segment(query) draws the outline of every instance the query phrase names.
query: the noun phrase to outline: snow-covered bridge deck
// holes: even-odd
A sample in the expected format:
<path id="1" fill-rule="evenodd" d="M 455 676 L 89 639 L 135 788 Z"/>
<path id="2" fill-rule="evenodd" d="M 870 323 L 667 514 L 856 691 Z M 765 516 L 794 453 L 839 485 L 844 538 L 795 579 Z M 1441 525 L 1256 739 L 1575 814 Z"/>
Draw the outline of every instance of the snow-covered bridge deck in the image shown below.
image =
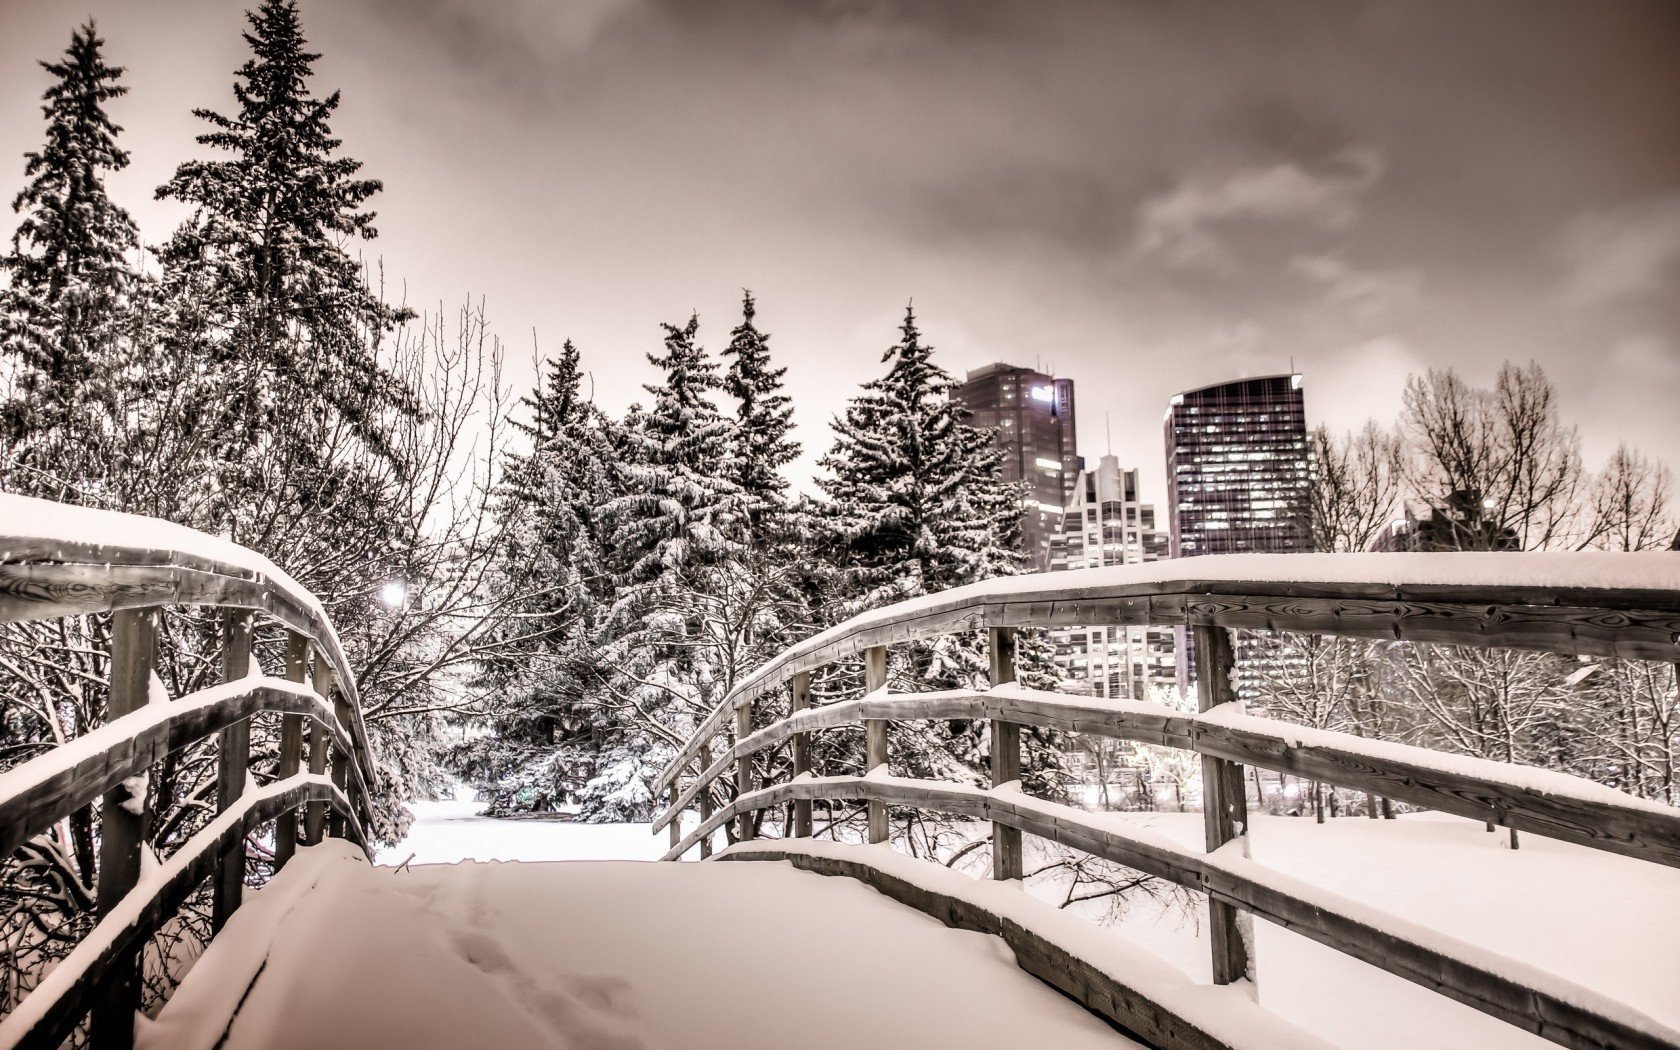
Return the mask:
<path id="1" fill-rule="evenodd" d="M 1117 1045 L 1102 1017 L 1163 1048 L 1313 1046 L 1254 1001 L 1253 924 L 1270 923 L 1517 1028 L 1571 1048 L 1680 1047 L 1680 1032 L 1612 990 L 1487 951 L 1474 932 L 1429 928 L 1255 855 L 1244 791 L 1245 768 L 1265 768 L 1658 866 L 1680 870 L 1680 811 L 1575 777 L 1252 717 L 1235 698 L 1233 630 L 1282 631 L 1680 664 L 1680 560 L 1670 553 L 1228 556 L 986 582 L 872 611 L 794 646 L 744 677 L 705 719 L 659 778 L 671 860 L 710 848 L 717 829 L 736 827 L 730 857 L 792 864 L 518 866 L 393 872 L 367 867 L 363 822 L 379 771 L 362 726 L 354 671 L 318 601 L 252 552 L 164 523 L 0 496 L 5 521 L 50 521 L 53 528 L 0 537 L 0 622 L 112 612 L 108 724 L 0 775 L 0 848 L 14 849 L 85 806 L 99 805 L 98 925 L 0 1024 L 0 1046 L 58 1046 L 87 1016 L 93 1046 L 123 1048 L 134 1042 L 144 944 L 209 879 L 217 931 L 234 919 L 166 1012 L 162 1026 L 201 1024 L 231 1045 L 420 1045 L 735 1046 L 898 1045 Z M 1190 843 L 1021 791 L 1022 727 L 1154 743 L 1201 756 L 1204 835 Z M 1033 904 L 1020 890 L 1024 847 L 1036 838 L 1169 881 L 1204 900 L 1212 983 L 1192 981 L 1093 928 Z M 1198 710 L 1070 696 L 1016 684 L 1015 630 L 1078 624 L 1187 625 L 1195 642 Z M 215 735 L 217 816 L 158 863 L 148 863 L 146 774 L 157 761 Z M 987 724 L 991 788 L 906 777 L 890 765 L 890 727 L 927 719 Z M 171 604 L 220 608 L 222 683 L 172 701 L 156 678 L 158 608 Z M 983 629 L 989 638 L 990 687 L 891 695 L 892 646 Z M 980 883 L 886 849 L 896 825 L 920 811 L 987 828 L 994 880 Z M 864 803 L 870 848 L 813 842 L 813 802 Z M 813 735 L 863 723 L 863 768 L 814 769 Z M 272 829 L 279 879 L 242 911 L 247 841 Z M 814 708 L 812 676 L 850 659 L 864 664 L 864 696 Z M 252 659 L 253 613 L 285 630 L 285 678 L 265 677 Z M 252 778 L 251 721 L 277 716 L 277 760 Z M 757 840 L 769 814 L 789 837 Z"/>
<path id="2" fill-rule="evenodd" d="M 158 1022 L 143 1027 L 140 1046 L 163 1050 L 193 1047 L 261 1050 L 401 1047 L 590 1048 L 596 1050 L 697 1047 L 750 1050 L 916 1048 L 1110 1050 L 1137 1045 L 1020 970 L 1000 940 L 944 926 L 849 879 L 826 878 L 773 864 L 659 864 L 640 862 L 479 863 L 374 868 L 343 842 L 307 849 L 238 914 L 189 975 Z"/>

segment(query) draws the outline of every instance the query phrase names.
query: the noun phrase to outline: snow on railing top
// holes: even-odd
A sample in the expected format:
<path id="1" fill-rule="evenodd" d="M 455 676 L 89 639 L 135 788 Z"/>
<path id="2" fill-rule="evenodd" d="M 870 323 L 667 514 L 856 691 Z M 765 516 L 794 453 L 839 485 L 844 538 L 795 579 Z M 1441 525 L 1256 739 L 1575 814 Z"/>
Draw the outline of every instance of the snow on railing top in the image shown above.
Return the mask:
<path id="1" fill-rule="evenodd" d="M 124 564 L 172 564 L 250 578 L 263 578 L 317 612 L 323 611 L 317 598 L 264 556 L 228 540 L 161 519 L 122 512 L 73 505 L 19 495 L 0 493 L 0 563 L 42 561 Z"/>
<path id="2" fill-rule="evenodd" d="M 1500 607 L 1501 616 L 1510 608 L 1641 610 L 1671 615 L 1677 622 L 1661 626 L 1662 644 L 1674 645 L 1680 625 L 1680 554 L 1666 551 L 1626 552 L 1582 551 L 1574 552 L 1432 552 L 1232 554 L 1002 577 L 913 598 L 866 612 L 793 645 L 740 680 L 662 773 L 657 786 L 662 791 L 738 706 L 808 667 L 843 657 L 872 643 L 870 636 L 904 625 L 907 638 L 917 621 L 979 613 L 1009 605 L 1050 605 L 1073 609 L 1139 598 L 1208 595 L 1329 601 L 1383 601 Z M 1370 634 L 1350 628 L 1341 632 L 1333 625 L 1291 624 L 1288 608 L 1266 610 L 1279 629 L 1311 629 L 1327 633 Z M 1464 643 L 1493 644 L 1479 636 L 1484 624 L 1466 617 L 1460 627 L 1436 625 L 1437 630 L 1462 630 Z M 1599 635 L 1634 629 L 1612 618 L 1592 625 Z M 1165 606 L 1148 620 L 1161 625 L 1186 621 Z M 1397 628 L 1411 613 L 1369 613 L 1365 621 L 1392 621 Z"/>
<path id="3" fill-rule="evenodd" d="M 356 682 L 336 630 L 319 599 L 266 557 L 229 540 L 157 518 L 0 492 L 0 622 L 106 608 L 196 603 L 202 590 L 204 603 L 236 608 L 259 608 L 314 638 L 327 658 L 351 708 L 351 729 L 371 777 L 376 769 L 362 714 Z M 238 585 L 212 592 L 186 586 L 177 594 L 149 579 L 120 601 L 99 592 L 100 576 L 108 572 L 114 582 L 118 570 L 155 570 L 161 575 L 177 569 L 195 584 L 209 576 Z M 56 579 L 57 570 L 79 570 L 79 578 Z M 27 574 L 8 581 L 5 571 L 16 566 Z"/>

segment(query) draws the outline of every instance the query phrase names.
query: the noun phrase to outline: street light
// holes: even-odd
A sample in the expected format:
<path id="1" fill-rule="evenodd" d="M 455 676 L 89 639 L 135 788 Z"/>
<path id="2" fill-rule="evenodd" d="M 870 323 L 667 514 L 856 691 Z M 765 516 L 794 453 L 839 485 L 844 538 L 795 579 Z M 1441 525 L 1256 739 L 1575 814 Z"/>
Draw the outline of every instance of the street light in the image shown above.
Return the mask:
<path id="1" fill-rule="evenodd" d="M 391 580 L 382 585 L 379 596 L 382 603 L 388 607 L 396 609 L 406 606 L 408 592 L 406 582 L 399 580 Z"/>

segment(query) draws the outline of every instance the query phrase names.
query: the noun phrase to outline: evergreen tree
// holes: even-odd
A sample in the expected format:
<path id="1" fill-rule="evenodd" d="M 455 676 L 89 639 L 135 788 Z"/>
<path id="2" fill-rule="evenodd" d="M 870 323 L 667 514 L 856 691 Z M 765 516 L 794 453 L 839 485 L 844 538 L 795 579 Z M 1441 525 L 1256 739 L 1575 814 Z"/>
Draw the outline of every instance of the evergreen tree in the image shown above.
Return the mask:
<path id="1" fill-rule="evenodd" d="M 835 564 L 834 577 L 825 589 L 830 623 L 866 609 L 1019 571 L 1020 492 L 1000 479 L 1000 454 L 989 435 L 965 424 L 966 410 L 950 398 L 952 379 L 932 359 L 932 347 L 923 342 L 912 309 L 907 309 L 898 342 L 885 353 L 886 375 L 868 382 L 835 424 L 836 442 L 822 463 L 829 475 L 818 482 L 830 499 L 824 510 L 825 549 Z M 911 722 L 895 728 L 894 759 L 912 776 L 984 783 L 988 752 L 980 724 L 963 721 Z M 897 648 L 889 671 L 895 692 L 985 686 L 987 662 L 981 638 L 955 635 Z M 1029 745 L 1024 779 L 1041 791 L 1055 786 L 1056 754 L 1034 742 Z M 818 688 L 831 694 L 858 690 L 855 670 L 829 669 Z M 1034 659 L 1045 647 L 1024 645 L 1023 680 L 1039 686 Z M 861 754 L 827 758 L 861 770 Z"/>
<path id="2" fill-rule="evenodd" d="M 569 339 L 533 394 L 521 401 L 531 420 L 516 424 L 533 442 L 529 453 L 509 455 L 496 513 L 505 521 L 495 591 L 528 596 L 483 665 L 480 684 L 489 698 L 490 733 L 457 749 L 456 764 L 497 812 L 552 809 L 576 794 L 594 777 L 597 754 L 613 727 L 594 697 L 602 673 L 596 664 L 601 611 L 611 589 L 602 572 L 599 508 L 611 492 L 613 452 L 608 440 L 606 421 L 583 391 L 580 355 Z"/>
<path id="3" fill-rule="evenodd" d="M 295 468 L 332 475 L 323 462 L 324 434 L 342 426 L 375 456 L 387 452 L 383 422 L 389 412 L 413 412 L 413 394 L 377 362 L 379 341 L 410 313 L 387 305 L 369 285 L 362 264 L 344 250 L 344 241 L 376 237 L 373 213 L 362 206 L 382 188 L 379 181 L 357 177 L 361 162 L 342 156 L 328 121 L 340 103 L 338 92 L 317 99 L 308 85 L 318 54 L 307 52 L 295 0 L 263 0 L 244 36 L 254 55 L 236 73 L 237 114 L 229 117 L 205 108 L 194 113 L 213 127 L 197 139 L 227 158 L 184 162 L 156 195 L 191 205 L 194 213 L 162 250 L 166 282 L 179 311 L 176 338 L 190 348 L 213 385 L 203 392 L 206 431 L 226 450 L 271 443 L 281 445 Z"/>
<path id="4" fill-rule="evenodd" d="M 967 412 L 950 398 L 951 376 L 932 361 L 932 347 L 923 343 L 912 309 L 907 309 L 899 342 L 886 351 L 887 375 L 868 382 L 835 424 L 836 444 L 820 463 L 830 474 L 818 482 L 829 498 L 828 526 L 841 572 L 847 613 L 1016 571 L 1019 509 L 1016 491 L 1000 480 L 1000 454 L 987 434 L 963 423 Z"/>
<path id="5" fill-rule="evenodd" d="M 744 493 L 753 525 L 785 508 L 787 483 L 779 471 L 798 456 L 800 446 L 790 438 L 792 426 L 792 401 L 782 392 L 785 368 L 771 368 L 768 335 L 755 326 L 756 305 L 750 291 L 743 294 L 742 321 L 731 333 L 731 343 L 722 353 L 731 360 L 723 384 L 736 403 L 733 457 L 734 481 Z"/>
<path id="6" fill-rule="evenodd" d="M 624 584 L 651 584 L 683 568 L 714 562 L 729 553 L 731 535 L 742 525 L 744 505 L 741 488 L 730 478 L 738 473 L 732 457 L 733 428 L 711 399 L 723 385 L 716 364 L 697 342 L 698 316 L 694 314 L 683 328 L 664 323 L 664 355 L 650 353 L 647 359 L 664 373 L 662 383 L 643 387 L 654 398 L 649 410 L 632 409 L 625 430 L 623 481 L 626 492 L 607 507 Z"/>
<path id="7" fill-rule="evenodd" d="M 111 411 L 111 383 L 123 366 L 122 336 L 139 280 L 130 257 L 139 249 L 136 228 L 128 214 L 107 197 L 105 174 L 126 168 L 130 157 L 115 142 L 121 130 L 106 113 L 106 103 L 127 93 L 119 81 L 124 69 L 105 64 L 102 41 L 91 22 L 75 30 L 63 61 L 40 63 L 56 80 L 43 95 L 47 132 L 43 149 L 26 154 L 26 185 L 12 203 L 20 218 L 9 253 L 0 262 L 10 279 L 0 296 L 0 352 L 12 360 L 13 389 L 0 415 L 0 439 L 14 468 L 33 458 L 27 446 L 50 442 L 57 446 L 73 445 L 78 435 L 64 433 L 74 417 Z M 103 429 L 98 418 L 84 420 L 86 433 Z M 68 466 L 51 456 L 55 470 Z"/>

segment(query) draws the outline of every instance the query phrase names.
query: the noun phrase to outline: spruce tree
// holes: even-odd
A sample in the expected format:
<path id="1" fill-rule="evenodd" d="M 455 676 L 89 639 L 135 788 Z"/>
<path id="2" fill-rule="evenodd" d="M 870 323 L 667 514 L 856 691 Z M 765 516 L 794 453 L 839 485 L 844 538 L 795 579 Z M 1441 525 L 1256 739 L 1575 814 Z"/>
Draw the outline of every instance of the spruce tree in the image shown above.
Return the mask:
<path id="1" fill-rule="evenodd" d="M 622 470 L 625 493 L 606 508 L 613 524 L 625 584 L 647 584 L 680 569 L 713 562 L 726 555 L 743 518 L 744 501 L 740 487 L 731 478 L 738 473 L 732 459 L 733 428 L 712 400 L 723 384 L 716 365 L 697 341 L 699 321 L 696 313 L 683 328 L 664 323 L 664 354 L 649 353 L 648 360 L 663 372 L 663 382 L 643 387 L 654 399 L 646 412 L 634 407 L 626 429 Z"/>
<path id="2" fill-rule="evenodd" d="M 881 605 L 1019 571 L 1020 492 L 1000 479 L 1000 454 L 990 436 L 966 424 L 967 410 L 951 399 L 952 377 L 932 361 L 932 347 L 926 344 L 908 307 L 898 341 L 885 353 L 886 375 L 866 383 L 835 424 L 836 442 L 821 464 L 830 473 L 818 482 L 830 499 L 824 511 L 825 548 L 836 565 L 825 589 L 829 623 Z M 961 721 L 907 723 L 895 729 L 895 761 L 912 776 L 984 782 L 987 754 L 981 724 Z M 982 640 L 975 636 L 951 635 L 895 649 L 890 672 L 895 691 L 985 686 L 987 662 Z M 1041 734 L 1030 734 L 1024 780 L 1040 793 L 1055 789 L 1059 759 Z M 1045 684 L 1038 672 L 1047 652 L 1034 638 L 1021 647 L 1023 682 Z M 854 672 L 836 669 L 820 685 L 826 692 L 857 690 Z"/>
<path id="3" fill-rule="evenodd" d="M 91 22 L 76 29 L 62 61 L 40 63 L 56 80 L 43 96 L 47 131 L 42 149 L 26 154 L 25 175 L 29 182 L 12 203 L 20 217 L 9 252 L 0 263 L 10 280 L 0 295 L 0 351 L 13 360 L 14 388 L 0 417 L 0 438 L 14 463 L 29 458 L 26 446 L 52 440 L 76 414 L 111 408 L 111 385 L 123 367 L 121 340 L 138 281 L 131 256 L 139 249 L 135 223 L 106 193 L 105 175 L 128 166 L 129 154 L 115 143 L 121 129 L 106 112 L 106 104 L 128 92 L 119 82 L 124 69 L 105 64 L 102 41 Z"/>
<path id="4" fill-rule="evenodd" d="M 569 339 L 546 371 L 536 392 L 520 401 L 530 420 L 516 423 L 533 442 L 529 452 L 509 455 L 495 512 L 503 519 L 503 547 L 498 553 L 496 594 L 528 595 L 482 665 L 479 683 L 487 698 L 490 733 L 458 748 L 455 763 L 495 812 L 552 809 L 576 794 L 593 778 L 602 740 L 613 732 L 612 719 L 596 696 L 602 675 L 596 661 L 601 611 L 611 588 L 603 573 L 598 507 L 610 496 L 612 455 L 605 419 L 582 390 L 580 355 Z"/>
<path id="5" fill-rule="evenodd" d="M 952 377 L 932 361 L 932 347 L 923 343 L 912 309 L 907 308 L 899 342 L 886 351 L 887 374 L 869 382 L 835 422 L 836 442 L 820 464 L 830 473 L 818 482 L 829 498 L 828 526 L 842 574 L 841 590 L 850 612 L 1015 571 L 1021 560 L 1016 548 L 1019 513 L 1015 492 L 1000 480 L 1000 455 L 987 434 L 965 424 L 966 410 L 951 399 Z"/>
<path id="6" fill-rule="evenodd" d="M 784 368 L 771 367 L 768 335 L 755 326 L 756 304 L 750 291 L 743 293 L 742 322 L 731 332 L 731 342 L 722 353 L 731 360 L 723 384 L 736 404 L 733 457 L 733 481 L 741 488 L 755 530 L 766 519 L 785 509 L 787 484 L 780 471 L 799 454 L 799 445 L 790 438 L 792 426 L 792 402 L 783 392 Z"/>
<path id="7" fill-rule="evenodd" d="M 318 436 L 342 424 L 375 456 L 386 450 L 381 418 L 387 411 L 413 411 L 412 395 L 376 358 L 379 341 L 410 314 L 385 303 L 368 283 L 362 263 L 345 251 L 344 242 L 375 237 L 374 214 L 363 207 L 382 187 L 377 180 L 358 178 L 361 162 L 341 155 L 328 121 L 341 102 L 337 92 L 318 99 L 309 88 L 313 64 L 320 56 L 307 50 L 295 0 L 263 0 L 244 36 L 254 54 L 236 73 L 234 116 L 200 108 L 194 113 L 212 127 L 197 139 L 226 158 L 184 162 L 156 195 L 192 206 L 194 212 L 162 250 L 165 278 L 184 323 L 176 338 L 189 344 L 215 382 L 204 396 L 207 431 L 226 448 L 295 438 L 288 451 L 300 469 L 320 469 Z"/>

